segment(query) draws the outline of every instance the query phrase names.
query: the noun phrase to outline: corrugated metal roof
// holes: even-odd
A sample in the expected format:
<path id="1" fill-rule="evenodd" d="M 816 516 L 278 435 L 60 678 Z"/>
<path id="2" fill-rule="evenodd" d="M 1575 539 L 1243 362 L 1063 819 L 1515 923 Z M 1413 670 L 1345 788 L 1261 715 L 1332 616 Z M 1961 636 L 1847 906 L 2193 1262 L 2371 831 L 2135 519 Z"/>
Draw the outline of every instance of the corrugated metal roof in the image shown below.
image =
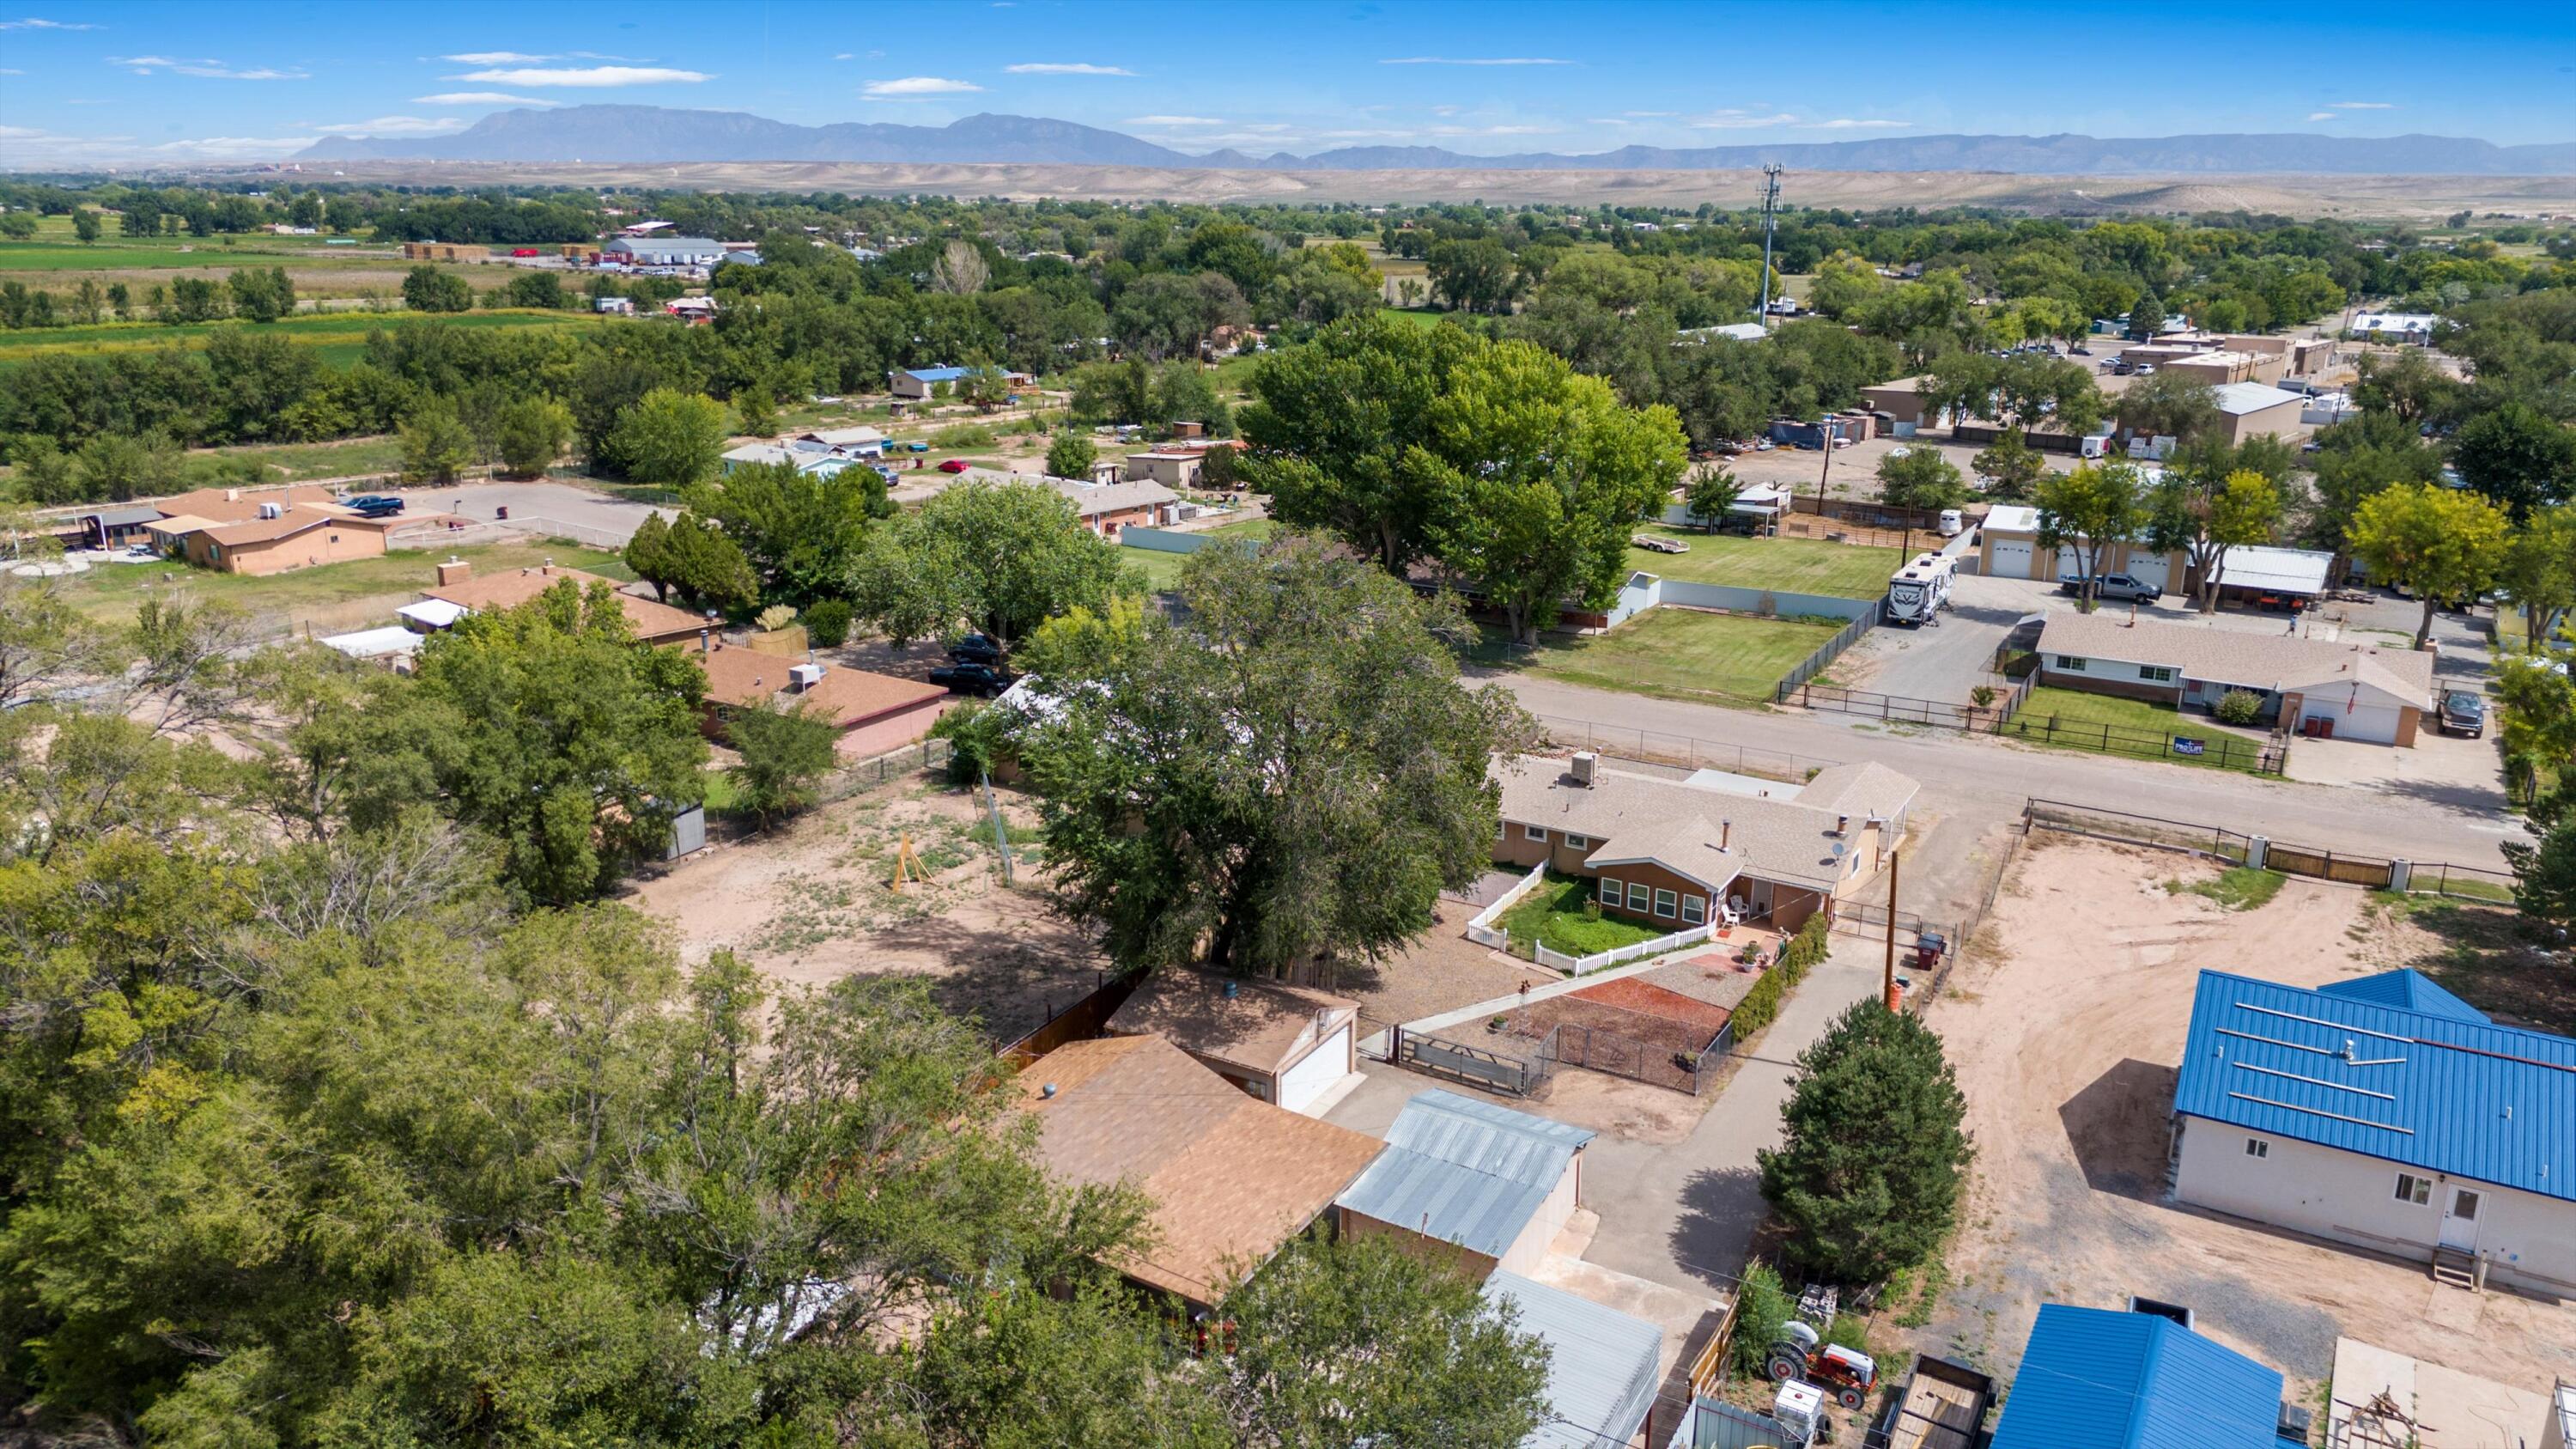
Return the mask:
<path id="1" fill-rule="evenodd" d="M 1488 1301 L 1511 1303 L 1517 1310 L 1517 1329 L 1539 1336 L 1549 1348 L 1547 1399 L 1552 1418 L 1523 1441 L 1524 1449 L 1591 1449 L 1628 1443 L 1645 1421 L 1657 1389 L 1663 1330 L 1652 1323 L 1504 1270 L 1489 1275 L 1481 1290 Z"/>
<path id="2" fill-rule="evenodd" d="M 924 382 L 952 381 L 964 377 L 967 369 L 956 366 L 901 369 L 902 374 Z"/>
<path id="3" fill-rule="evenodd" d="M 2174 1101 L 2177 1112 L 2564 1200 L 2576 1200 L 2576 1039 L 2464 1019 L 2451 1010 L 2412 1009 L 2206 970 L 2201 974 Z"/>
<path id="4" fill-rule="evenodd" d="M 2319 988 L 2322 994 L 2474 1022 L 2487 1024 L 2491 1019 L 2413 968 L 2405 968 L 2338 982 Z"/>
<path id="5" fill-rule="evenodd" d="M 1349 1210 L 1498 1258 L 1528 1223 L 1562 1177 L 1574 1154 L 1595 1135 L 1590 1131 L 1435 1089 L 1419 1093 L 1405 1105 L 1387 1132 L 1388 1147 L 1335 1202 Z"/>
<path id="6" fill-rule="evenodd" d="M 165 516 L 162 509 L 147 505 L 140 505 L 98 511 L 83 517 L 97 520 L 103 527 L 119 527 L 156 521 Z"/>
<path id="7" fill-rule="evenodd" d="M 2283 1382 L 2282 1375 L 2158 1315 L 2046 1303 L 2041 1307 L 1990 1449 L 2274 1449 Z"/>

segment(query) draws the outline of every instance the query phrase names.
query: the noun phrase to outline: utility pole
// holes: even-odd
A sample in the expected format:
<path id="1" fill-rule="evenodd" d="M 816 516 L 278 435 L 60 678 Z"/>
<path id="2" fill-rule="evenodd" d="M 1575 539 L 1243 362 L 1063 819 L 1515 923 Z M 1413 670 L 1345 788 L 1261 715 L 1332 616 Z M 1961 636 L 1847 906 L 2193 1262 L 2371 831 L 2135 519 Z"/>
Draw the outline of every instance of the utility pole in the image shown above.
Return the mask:
<path id="1" fill-rule="evenodd" d="M 1883 1002 L 1892 1014 L 1901 1008 L 1895 974 L 1895 944 L 1899 855 L 1891 852 L 1888 865 L 1889 887 L 1888 895 L 1883 990 Z"/>
<path id="2" fill-rule="evenodd" d="M 1767 334 L 1771 327 L 1769 307 L 1773 251 L 1780 183 L 1783 168 L 1777 162 L 1762 167 L 1765 178 L 1762 205 L 1762 213 L 1765 232 L 1759 322 Z"/>

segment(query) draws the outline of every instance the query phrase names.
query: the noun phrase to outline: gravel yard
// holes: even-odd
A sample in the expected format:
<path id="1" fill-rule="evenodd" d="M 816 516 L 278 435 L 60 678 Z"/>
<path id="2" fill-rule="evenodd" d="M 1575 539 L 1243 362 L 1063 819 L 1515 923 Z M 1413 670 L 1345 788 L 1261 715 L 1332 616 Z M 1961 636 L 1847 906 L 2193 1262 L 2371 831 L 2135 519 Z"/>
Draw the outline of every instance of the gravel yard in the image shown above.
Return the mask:
<path id="1" fill-rule="evenodd" d="M 2198 894 L 2168 892 L 2165 882 L 2209 879 L 2215 868 L 2194 858 L 2053 836 L 2036 833 L 1990 919 L 1991 947 L 1974 956 L 1928 1013 L 1955 1063 L 1979 1154 L 1959 1236 L 1947 1257 L 1950 1285 L 1913 1346 L 2009 1373 L 2042 1301 L 2118 1307 L 2131 1292 L 2193 1306 L 2203 1332 L 2288 1374 L 2292 1401 L 2308 1403 L 2332 1364 L 2338 1334 L 2401 1345 L 2423 1359 L 2525 1385 L 2576 1374 L 2576 1310 L 2496 1291 L 2480 1296 L 2432 1284 L 2427 1269 L 2164 1203 L 2162 1186 L 2175 1070 L 2199 968 L 2219 966 L 2305 986 L 2429 960 L 2443 944 L 2403 914 L 2379 911 L 2361 891 L 2293 878 L 2263 907 L 2234 914 Z"/>

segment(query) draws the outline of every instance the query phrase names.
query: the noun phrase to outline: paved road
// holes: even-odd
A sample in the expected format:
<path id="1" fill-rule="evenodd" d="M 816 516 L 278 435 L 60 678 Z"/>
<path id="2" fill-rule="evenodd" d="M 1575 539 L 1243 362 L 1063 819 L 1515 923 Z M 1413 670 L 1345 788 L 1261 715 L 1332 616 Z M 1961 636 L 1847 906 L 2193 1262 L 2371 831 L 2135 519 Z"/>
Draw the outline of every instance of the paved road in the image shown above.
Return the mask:
<path id="1" fill-rule="evenodd" d="M 1637 730 L 1842 761 L 1875 760 L 1913 776 L 1925 786 L 1919 806 L 1943 818 L 1932 839 L 1913 853 L 1925 869 L 1904 882 L 1903 905 L 1934 916 L 1955 913 L 1955 893 L 1978 878 L 1959 848 L 2020 814 L 2025 797 L 2036 796 L 2260 833 L 2302 844 L 2498 869 L 2504 840 L 2525 838 L 2521 825 L 2473 807 L 2446 789 L 2333 787 L 2263 779 L 2231 772 L 2051 749 L 1932 729 L 1895 732 L 1849 716 L 1731 709 L 1589 689 L 1520 675 L 1493 675 L 1536 714 L 1599 723 L 1608 749 L 1623 731 Z"/>

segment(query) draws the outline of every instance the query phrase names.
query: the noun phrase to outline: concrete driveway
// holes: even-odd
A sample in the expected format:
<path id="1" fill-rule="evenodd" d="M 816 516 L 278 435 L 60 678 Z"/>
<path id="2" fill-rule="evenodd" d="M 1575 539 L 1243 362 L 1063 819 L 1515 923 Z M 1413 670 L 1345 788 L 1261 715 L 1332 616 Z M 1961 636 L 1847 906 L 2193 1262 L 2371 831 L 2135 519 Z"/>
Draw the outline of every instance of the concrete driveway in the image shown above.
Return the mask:
<path id="1" fill-rule="evenodd" d="M 658 513 L 670 519 L 678 510 L 639 503 L 557 481 L 535 480 L 523 482 L 475 482 L 446 487 L 422 487 L 387 491 L 404 499 L 409 513 L 447 513 L 481 521 L 496 521 L 505 507 L 508 513 L 507 525 L 541 533 L 552 531 L 594 546 L 619 548 L 637 531 L 645 517 Z"/>
<path id="2" fill-rule="evenodd" d="M 1963 575 L 1954 582 L 1951 607 L 1934 624 L 1916 629 L 1890 625 L 1873 629 L 1837 666 L 1834 677 L 1849 679 L 1854 687 L 1888 695 L 1958 704 L 1970 703 L 1969 691 L 1979 683 L 2002 683 L 1988 671 L 1995 652 L 2018 619 L 2033 610 L 2025 582 Z"/>

